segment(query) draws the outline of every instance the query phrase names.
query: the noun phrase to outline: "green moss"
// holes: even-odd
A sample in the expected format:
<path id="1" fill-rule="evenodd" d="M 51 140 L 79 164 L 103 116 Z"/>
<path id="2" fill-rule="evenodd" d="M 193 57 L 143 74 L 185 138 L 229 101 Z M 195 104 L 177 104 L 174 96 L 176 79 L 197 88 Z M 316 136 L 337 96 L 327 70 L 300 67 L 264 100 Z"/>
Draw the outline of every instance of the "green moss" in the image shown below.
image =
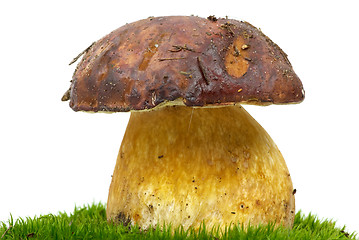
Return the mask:
<path id="1" fill-rule="evenodd" d="M 321 221 L 315 216 L 311 215 L 305 216 L 299 212 L 296 215 L 293 229 L 281 228 L 283 227 L 276 228 L 272 225 L 249 227 L 246 231 L 239 225 L 221 232 L 217 229 L 207 230 L 204 225 L 198 232 L 191 229 L 185 231 L 181 228 L 172 230 L 170 226 L 164 226 L 163 231 L 159 228 L 146 231 L 142 231 L 137 227 L 127 227 L 120 225 L 109 224 L 106 220 L 106 214 L 105 207 L 102 203 L 89 205 L 81 208 L 76 207 L 72 214 L 61 213 L 54 215 L 50 214 L 38 217 L 24 219 L 20 218 L 14 221 L 12 217 L 9 221 L 5 223 L 1 222 L 0 229 L 0 239 L 104 239 L 302 239 L 355 239 L 356 235 L 347 233 L 344 228 L 337 228 L 334 222 L 326 220 Z"/>

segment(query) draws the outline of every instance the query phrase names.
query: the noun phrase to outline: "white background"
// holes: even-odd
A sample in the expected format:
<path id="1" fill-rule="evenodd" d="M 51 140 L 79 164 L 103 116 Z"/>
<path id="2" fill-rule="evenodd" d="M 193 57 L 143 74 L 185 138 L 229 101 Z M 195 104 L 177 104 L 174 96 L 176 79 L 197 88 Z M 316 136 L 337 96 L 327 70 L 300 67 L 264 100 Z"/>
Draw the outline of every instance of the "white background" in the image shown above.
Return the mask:
<path id="1" fill-rule="evenodd" d="M 359 151 L 358 128 L 359 64 L 358 7 L 354 1 L 241 1 L 169 1 L 37 1 L 0 1 L 0 102 L 1 106 L 0 129 L 0 221 L 8 221 L 11 212 L 14 218 L 61 212 L 71 212 L 75 205 L 80 206 L 94 202 L 106 202 L 108 190 L 119 146 L 129 117 L 129 113 L 105 114 L 91 114 L 72 111 L 66 103 L 60 101 L 62 95 L 68 88 L 75 66 L 67 66 L 71 60 L 94 41 L 126 23 L 153 16 L 176 15 L 197 15 L 203 17 L 213 15 L 248 21 L 258 27 L 286 52 L 296 72 L 303 82 L 306 93 L 306 100 L 300 105 L 260 107 L 252 106 L 245 107 L 270 134 L 284 155 L 296 190 L 296 207 L 307 214 L 311 212 L 322 218 L 329 218 L 337 221 L 338 226 L 347 225 L 348 232 L 359 231 L 359 206 L 358 189 Z"/>

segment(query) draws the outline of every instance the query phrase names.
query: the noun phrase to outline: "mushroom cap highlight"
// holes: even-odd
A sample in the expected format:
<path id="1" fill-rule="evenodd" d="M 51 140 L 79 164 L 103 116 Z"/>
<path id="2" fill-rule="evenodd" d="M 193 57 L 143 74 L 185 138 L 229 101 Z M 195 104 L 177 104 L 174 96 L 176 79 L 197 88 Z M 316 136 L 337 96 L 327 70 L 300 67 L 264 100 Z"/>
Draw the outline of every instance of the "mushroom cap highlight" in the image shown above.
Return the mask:
<path id="1" fill-rule="evenodd" d="M 272 41 L 258 29 L 246 22 L 229 19 L 210 17 L 206 19 L 194 16 L 170 16 L 168 17 L 152 17 L 125 25 L 112 32 L 96 42 L 87 49 L 82 59 L 76 68 L 69 91 L 70 107 L 76 111 L 103 111 L 116 112 L 151 109 L 167 104 L 192 106 L 229 105 L 237 103 L 262 105 L 298 103 L 304 100 L 304 90 L 300 80 L 293 70 L 286 54 Z"/>

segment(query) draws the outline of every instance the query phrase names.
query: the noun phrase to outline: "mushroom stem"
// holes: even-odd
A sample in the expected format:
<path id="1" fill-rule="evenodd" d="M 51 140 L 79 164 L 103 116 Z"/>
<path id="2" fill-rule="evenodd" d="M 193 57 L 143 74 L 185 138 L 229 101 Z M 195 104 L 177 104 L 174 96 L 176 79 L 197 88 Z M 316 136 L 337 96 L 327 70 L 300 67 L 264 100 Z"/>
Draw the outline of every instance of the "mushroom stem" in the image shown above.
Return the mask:
<path id="1" fill-rule="evenodd" d="M 294 220 L 294 199 L 292 183 L 286 164 L 278 148 L 264 129 L 240 106 L 230 106 L 206 108 L 194 108 L 183 106 L 168 106 L 152 111 L 132 112 L 117 160 L 109 192 L 107 207 L 107 220 L 121 221 L 125 224 L 138 224 L 143 230 L 153 226 L 171 223 L 173 227 L 181 225 L 186 229 L 190 227 L 198 228 L 203 221 L 209 229 L 218 225 L 222 227 L 237 223 L 254 225 L 271 222 L 291 227 Z"/>

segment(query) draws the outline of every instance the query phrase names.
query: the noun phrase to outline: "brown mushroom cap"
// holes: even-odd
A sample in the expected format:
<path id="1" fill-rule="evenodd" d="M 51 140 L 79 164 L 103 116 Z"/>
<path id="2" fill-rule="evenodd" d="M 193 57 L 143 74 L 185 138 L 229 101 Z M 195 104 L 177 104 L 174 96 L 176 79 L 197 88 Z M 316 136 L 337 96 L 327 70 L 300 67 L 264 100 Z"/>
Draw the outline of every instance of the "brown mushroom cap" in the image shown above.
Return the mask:
<path id="1" fill-rule="evenodd" d="M 71 108 L 76 111 L 108 111 L 112 112 L 151 109 L 162 103 L 167 103 L 171 101 L 189 106 L 198 106 L 246 103 L 261 105 L 295 103 L 301 102 L 304 98 L 304 91 L 301 81 L 294 72 L 286 54 L 274 43 L 258 29 L 246 22 L 229 19 L 218 19 L 213 17 L 206 19 L 193 16 L 172 16 L 170 17 L 153 17 L 122 26 L 93 44 L 86 52 L 74 73 L 69 93 L 70 103 Z"/>

